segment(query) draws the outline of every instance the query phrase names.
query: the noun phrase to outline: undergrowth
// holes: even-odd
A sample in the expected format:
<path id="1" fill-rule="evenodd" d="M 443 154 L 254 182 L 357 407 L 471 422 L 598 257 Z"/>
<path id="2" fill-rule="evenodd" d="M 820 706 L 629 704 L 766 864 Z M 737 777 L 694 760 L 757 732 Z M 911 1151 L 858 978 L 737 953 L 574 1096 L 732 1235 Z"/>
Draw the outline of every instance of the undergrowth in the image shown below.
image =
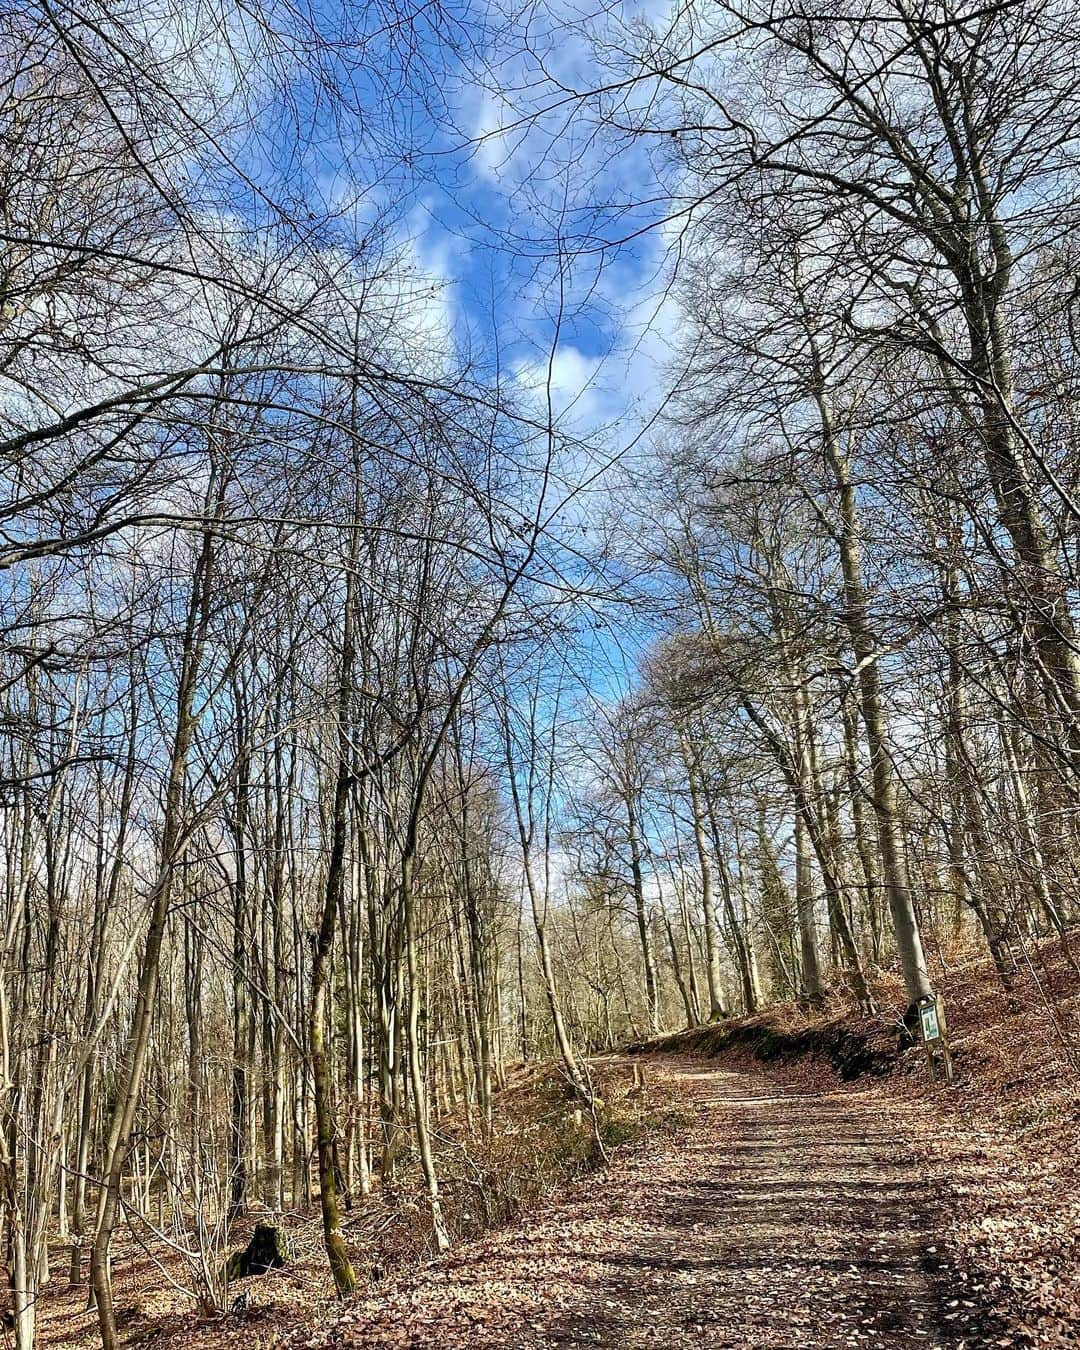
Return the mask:
<path id="1" fill-rule="evenodd" d="M 496 1095 L 491 1131 L 484 1133 L 476 1119 L 444 1122 L 435 1131 L 442 1214 L 455 1244 L 511 1223 L 518 1216 L 575 1179 L 603 1167 L 610 1151 L 639 1143 L 657 1132 L 671 1133 L 685 1126 L 691 1117 L 674 1100 L 670 1089 L 657 1083 L 645 1084 L 632 1068 L 612 1065 L 595 1072 L 596 1114 L 574 1103 L 563 1078 L 550 1068 Z M 359 1273 L 377 1280 L 390 1268 L 435 1251 L 430 1213 L 413 1166 L 391 1187 L 364 1201 L 346 1227 L 347 1240 L 357 1253 Z"/>

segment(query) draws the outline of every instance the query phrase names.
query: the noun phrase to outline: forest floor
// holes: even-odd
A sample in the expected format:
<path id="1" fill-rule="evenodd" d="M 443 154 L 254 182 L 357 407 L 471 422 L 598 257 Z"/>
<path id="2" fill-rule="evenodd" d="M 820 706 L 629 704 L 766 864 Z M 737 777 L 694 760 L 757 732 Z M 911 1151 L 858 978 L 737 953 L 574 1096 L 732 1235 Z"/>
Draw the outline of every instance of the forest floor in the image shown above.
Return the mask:
<path id="1" fill-rule="evenodd" d="M 118 1285 L 134 1309 L 124 1339 L 156 1349 L 328 1350 L 332 1347 L 446 1347 L 660 1346 L 948 1348 L 1080 1346 L 1080 1098 L 1070 1048 L 1080 1030 L 1080 989 L 1062 954 L 1048 949 L 1029 965 L 1008 998 L 989 979 L 983 962 L 957 966 L 942 974 L 958 1068 L 953 1086 L 929 1083 L 921 1050 L 898 1051 L 895 1025 L 835 1008 L 812 1017 L 793 1007 L 667 1038 L 632 1056 L 598 1059 L 593 1068 L 606 1096 L 637 1095 L 636 1109 L 657 1124 L 612 1149 L 610 1167 L 558 1179 L 501 1226 L 462 1240 L 441 1260 L 422 1254 L 420 1219 L 392 1257 L 352 1236 L 362 1287 L 346 1304 L 331 1300 L 313 1218 L 292 1217 L 298 1258 L 290 1269 L 246 1282 L 248 1307 L 216 1318 L 195 1318 L 174 1291 L 150 1296 L 163 1277 L 148 1251 L 118 1259 Z M 94 1344 L 94 1327 L 77 1296 L 58 1292 L 43 1299 L 42 1346 L 72 1350 Z M 525 1077 L 506 1096 L 521 1114 L 537 1110 L 537 1080 Z M 899 991 L 882 985 L 882 1006 L 898 1006 Z M 644 1091 L 632 1088 L 634 1063 L 644 1067 Z"/>

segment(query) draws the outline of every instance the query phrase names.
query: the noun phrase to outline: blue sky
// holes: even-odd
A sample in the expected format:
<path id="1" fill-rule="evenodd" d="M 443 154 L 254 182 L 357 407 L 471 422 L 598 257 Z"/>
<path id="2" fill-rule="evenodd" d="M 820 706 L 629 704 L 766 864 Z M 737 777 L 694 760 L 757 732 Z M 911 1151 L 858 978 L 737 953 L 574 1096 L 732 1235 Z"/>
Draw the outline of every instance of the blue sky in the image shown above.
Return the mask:
<path id="1" fill-rule="evenodd" d="M 660 0 L 613 0 L 592 10 L 568 0 L 516 0 L 509 16 L 499 0 L 441 0 L 437 7 L 416 6 L 396 30 L 386 22 L 404 11 L 391 0 L 317 0 L 310 8 L 271 5 L 254 12 L 192 0 L 180 11 L 164 0 L 156 10 L 138 10 L 182 100 L 194 115 L 217 102 L 234 162 L 234 176 L 219 165 L 205 185 L 208 203 L 227 191 L 231 209 L 241 218 L 271 219 L 282 206 L 294 221 L 337 210 L 345 242 L 388 234 L 413 271 L 410 292 L 471 359 L 534 388 L 550 354 L 561 292 L 561 332 L 553 369 L 557 400 L 579 434 L 619 421 L 626 440 L 654 409 L 673 314 L 660 306 L 665 287 L 665 242 L 658 230 L 636 233 L 663 215 L 663 193 L 644 143 L 624 144 L 598 130 L 558 89 L 589 90 L 604 79 L 588 34 L 615 28 L 625 40 L 628 23 L 643 17 L 656 21 L 668 11 Z"/>
<path id="2" fill-rule="evenodd" d="M 640 437 L 662 400 L 675 313 L 667 294 L 666 240 L 661 230 L 645 228 L 664 215 L 662 188 L 644 143 L 621 143 L 592 126 L 586 111 L 572 116 L 556 85 L 588 90 L 604 78 L 583 29 L 601 25 L 567 0 L 526 4 L 509 24 L 497 8 L 500 0 L 459 0 L 433 28 L 422 9 L 405 46 L 381 33 L 360 48 L 357 64 L 337 57 L 330 68 L 342 91 L 336 105 L 319 94 L 319 68 L 304 59 L 302 10 L 281 11 L 293 29 L 298 60 L 262 83 L 258 58 L 243 97 L 263 102 L 254 134 L 240 137 L 245 170 L 302 218 L 305 207 L 338 211 L 343 232 L 359 238 L 388 234 L 412 274 L 405 284 L 421 330 L 428 324 L 434 344 L 444 335 L 488 375 L 496 367 L 522 396 L 542 399 L 556 328 L 560 331 L 551 367 L 555 410 L 566 428 L 591 445 L 586 461 L 647 454 L 648 440 Z M 625 685 L 630 651 L 650 636 L 641 629 L 590 634 L 591 661 L 601 688 Z M 338 24 L 378 24 L 378 5 L 354 0 L 316 0 L 315 19 L 328 33 Z M 613 5 L 611 22 L 622 24 L 636 15 L 657 18 L 667 6 L 627 3 Z M 593 499 L 610 510 L 613 474 Z"/>
<path id="3" fill-rule="evenodd" d="M 321 190 L 344 198 L 359 188 L 371 207 L 392 199 L 417 272 L 429 274 L 437 290 L 431 301 L 451 327 L 457 346 L 490 367 L 498 360 L 503 374 L 519 372 L 524 388 L 536 383 L 549 355 L 562 293 L 561 333 L 553 371 L 558 394 L 577 431 L 598 429 L 618 418 L 624 437 L 655 400 L 671 315 L 658 309 L 665 283 L 664 241 L 656 231 L 619 243 L 662 213 L 662 208 L 624 205 L 657 197 L 660 187 L 646 150 L 597 134 L 585 116 L 568 116 L 552 81 L 587 89 L 602 78 L 589 44 L 581 34 L 582 12 L 561 0 L 528 9 L 528 30 L 508 24 L 490 0 L 462 0 L 449 27 L 420 32 L 419 51 L 411 51 L 408 69 L 393 77 L 395 98 L 376 80 L 360 91 L 371 113 L 351 148 L 340 141 L 340 123 L 320 159 Z M 620 23 L 647 8 L 626 3 L 617 7 Z M 340 163 L 327 162 L 336 145 L 344 150 Z"/>

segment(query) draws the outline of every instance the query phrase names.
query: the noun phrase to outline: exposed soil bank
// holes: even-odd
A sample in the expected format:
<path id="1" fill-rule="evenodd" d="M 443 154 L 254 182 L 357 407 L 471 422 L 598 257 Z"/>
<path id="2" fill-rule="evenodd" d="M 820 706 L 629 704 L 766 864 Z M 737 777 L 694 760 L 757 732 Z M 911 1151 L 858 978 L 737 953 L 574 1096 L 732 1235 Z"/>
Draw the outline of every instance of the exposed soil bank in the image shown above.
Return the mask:
<path id="1" fill-rule="evenodd" d="M 805 1057 L 819 1058 L 830 1064 L 844 1083 L 867 1075 L 882 1076 L 892 1072 L 899 1063 L 901 1051 L 898 1027 L 892 1035 L 879 1024 L 868 1021 L 865 1027 L 853 1026 L 849 1018 L 839 1016 L 798 1028 L 782 1025 L 767 1013 L 757 1018 L 732 1020 L 661 1037 L 629 1047 L 631 1052 L 674 1053 L 714 1057 L 734 1051 L 748 1051 L 755 1059 L 764 1063 L 788 1064 Z"/>

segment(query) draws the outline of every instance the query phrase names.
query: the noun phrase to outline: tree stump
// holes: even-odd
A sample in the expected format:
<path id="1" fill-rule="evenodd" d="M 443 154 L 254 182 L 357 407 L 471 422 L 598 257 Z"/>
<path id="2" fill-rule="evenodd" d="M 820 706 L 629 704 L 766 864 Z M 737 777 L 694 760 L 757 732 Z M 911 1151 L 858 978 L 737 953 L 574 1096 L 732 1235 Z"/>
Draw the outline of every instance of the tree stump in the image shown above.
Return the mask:
<path id="1" fill-rule="evenodd" d="M 270 1225 L 257 1225 L 246 1248 L 231 1255 L 226 1265 L 226 1278 L 229 1282 L 266 1273 L 270 1269 L 283 1268 L 289 1260 L 288 1242 L 284 1229 Z"/>

